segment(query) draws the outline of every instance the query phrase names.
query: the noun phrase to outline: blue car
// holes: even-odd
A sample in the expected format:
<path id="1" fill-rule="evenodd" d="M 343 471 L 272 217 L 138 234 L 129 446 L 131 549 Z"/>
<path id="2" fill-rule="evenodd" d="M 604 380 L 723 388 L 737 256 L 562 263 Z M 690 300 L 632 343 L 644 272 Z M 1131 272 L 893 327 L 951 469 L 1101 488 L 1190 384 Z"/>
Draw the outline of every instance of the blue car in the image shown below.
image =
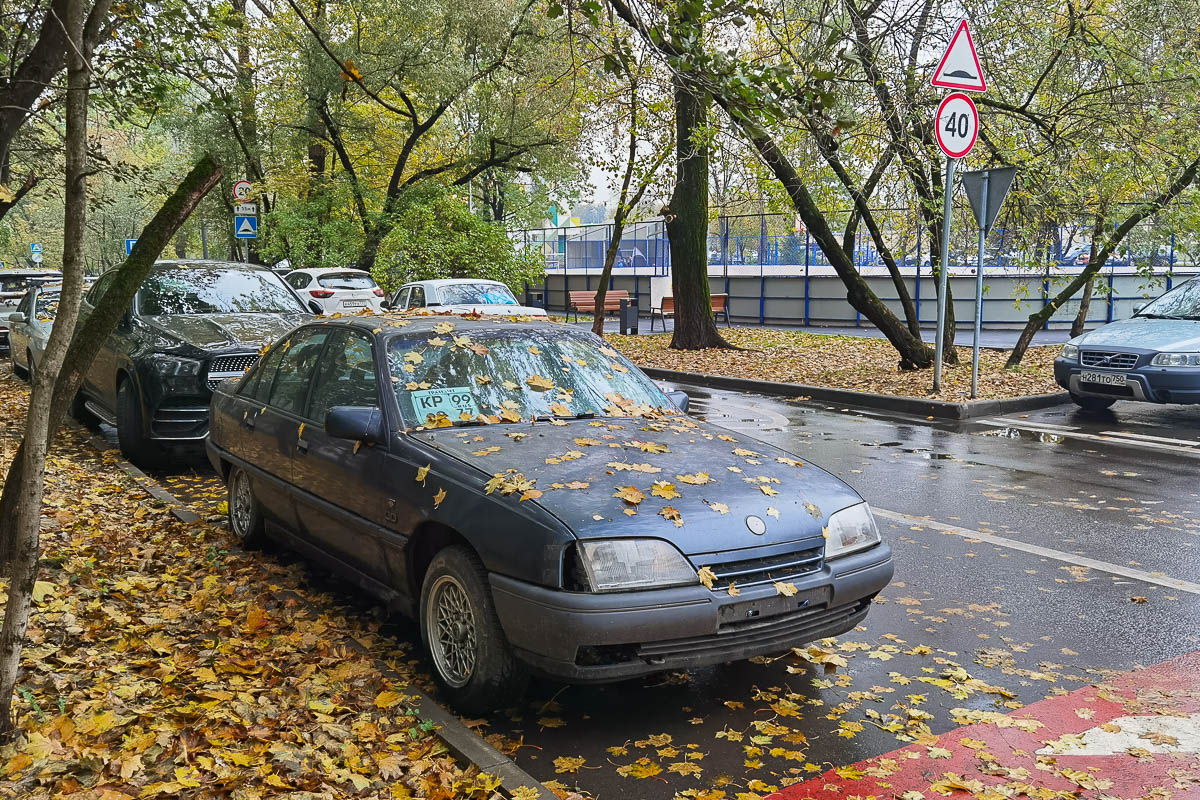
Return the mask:
<path id="1" fill-rule="evenodd" d="M 1200 279 L 1193 279 L 1176 287 L 1143 307 L 1131 318 L 1112 323 L 1072 339 L 1064 345 L 1061 355 L 1055 360 L 1055 376 L 1057 383 L 1067 389 L 1075 403 L 1087 410 L 1104 410 L 1120 399 L 1148 402 L 1185 404 L 1200 403 Z"/>

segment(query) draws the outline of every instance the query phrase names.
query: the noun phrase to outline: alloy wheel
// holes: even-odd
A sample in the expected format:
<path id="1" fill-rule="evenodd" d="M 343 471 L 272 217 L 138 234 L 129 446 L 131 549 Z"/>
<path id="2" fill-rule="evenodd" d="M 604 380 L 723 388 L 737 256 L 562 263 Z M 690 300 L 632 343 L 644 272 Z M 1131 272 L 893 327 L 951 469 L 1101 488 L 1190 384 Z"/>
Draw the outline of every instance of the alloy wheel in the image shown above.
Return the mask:
<path id="1" fill-rule="evenodd" d="M 245 472 L 239 469 L 235 472 L 230 499 L 230 518 L 234 532 L 240 539 L 245 539 L 249 535 L 253 514 L 253 497 L 248 476 Z"/>
<path id="2" fill-rule="evenodd" d="M 458 688 L 466 685 L 474 672 L 477 649 L 477 637 L 476 622 L 466 590 L 457 579 L 449 575 L 440 576 L 431 588 L 426 614 L 426 626 L 432 656 L 439 673 L 449 686 Z"/>

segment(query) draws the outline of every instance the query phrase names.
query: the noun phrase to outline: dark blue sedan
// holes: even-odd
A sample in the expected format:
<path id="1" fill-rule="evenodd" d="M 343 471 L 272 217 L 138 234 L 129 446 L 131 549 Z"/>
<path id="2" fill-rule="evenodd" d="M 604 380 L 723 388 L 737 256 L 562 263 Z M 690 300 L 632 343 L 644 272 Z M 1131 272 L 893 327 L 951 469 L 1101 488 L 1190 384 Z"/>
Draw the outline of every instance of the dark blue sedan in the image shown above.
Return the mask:
<path id="1" fill-rule="evenodd" d="M 518 696 L 530 671 L 576 682 L 602 682 L 774 653 L 855 627 L 893 574 L 892 557 L 864 500 L 840 479 L 777 448 L 686 416 L 686 395 L 667 396 L 631 363 L 591 333 L 572 326 L 501 318 L 363 316 L 305 324 L 274 345 L 243 378 L 222 383 L 213 397 L 209 457 L 228 485 L 231 529 L 249 546 L 267 535 L 280 537 L 418 620 L 437 679 L 449 700 L 468 714 L 506 705 Z"/>
<path id="2" fill-rule="evenodd" d="M 1055 362 L 1055 381 L 1069 391 L 1074 402 L 1086 410 L 1103 410 L 1120 399 L 1162 403 L 1191 404 L 1200 403 L 1200 279 L 1193 279 L 1178 286 L 1141 308 L 1132 318 L 1112 323 L 1071 339 Z"/>

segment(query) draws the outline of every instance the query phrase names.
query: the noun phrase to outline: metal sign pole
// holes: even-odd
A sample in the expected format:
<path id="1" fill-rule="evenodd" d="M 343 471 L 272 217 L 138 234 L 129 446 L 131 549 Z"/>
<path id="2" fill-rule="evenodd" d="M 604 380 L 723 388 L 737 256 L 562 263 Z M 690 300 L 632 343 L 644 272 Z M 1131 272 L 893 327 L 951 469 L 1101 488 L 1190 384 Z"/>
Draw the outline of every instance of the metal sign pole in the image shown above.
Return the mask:
<path id="1" fill-rule="evenodd" d="M 978 387 L 983 284 L 983 271 L 987 230 L 989 172 L 985 170 L 982 174 L 982 187 L 980 217 L 982 221 L 979 230 L 977 260 L 976 291 L 972 363 L 971 398 L 975 399 L 978 394 Z"/>
<path id="2" fill-rule="evenodd" d="M 935 353 L 933 393 L 938 394 L 941 390 L 941 385 L 946 309 L 946 297 L 948 281 L 949 242 L 950 236 L 952 204 L 952 189 L 957 160 L 947 157 L 945 175 L 944 204 L 944 214 L 939 274 L 938 278 L 937 327 L 935 338 Z"/>

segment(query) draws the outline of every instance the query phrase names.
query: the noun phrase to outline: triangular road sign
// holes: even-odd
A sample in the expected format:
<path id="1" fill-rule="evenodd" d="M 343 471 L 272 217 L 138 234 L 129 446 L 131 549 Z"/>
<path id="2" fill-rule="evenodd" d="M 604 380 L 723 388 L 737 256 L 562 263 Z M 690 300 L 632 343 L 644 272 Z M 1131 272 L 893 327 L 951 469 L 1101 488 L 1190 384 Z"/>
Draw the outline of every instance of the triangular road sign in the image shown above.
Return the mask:
<path id="1" fill-rule="evenodd" d="M 246 238 L 257 238 L 257 217 L 251 216 L 234 216 L 235 238 L 241 239 Z"/>
<path id="2" fill-rule="evenodd" d="M 981 92 L 987 91 L 987 86 L 967 21 L 964 19 L 959 22 L 947 48 L 940 61 L 931 81 L 932 86 L 948 89 Z"/>
<path id="3" fill-rule="evenodd" d="M 1016 174 L 1016 167 L 1008 167 L 994 167 L 989 169 L 961 173 L 961 181 L 978 225 L 985 233 L 990 231 Z M 980 213 L 983 208 L 983 175 L 988 174 L 986 213 L 986 219 Z"/>

